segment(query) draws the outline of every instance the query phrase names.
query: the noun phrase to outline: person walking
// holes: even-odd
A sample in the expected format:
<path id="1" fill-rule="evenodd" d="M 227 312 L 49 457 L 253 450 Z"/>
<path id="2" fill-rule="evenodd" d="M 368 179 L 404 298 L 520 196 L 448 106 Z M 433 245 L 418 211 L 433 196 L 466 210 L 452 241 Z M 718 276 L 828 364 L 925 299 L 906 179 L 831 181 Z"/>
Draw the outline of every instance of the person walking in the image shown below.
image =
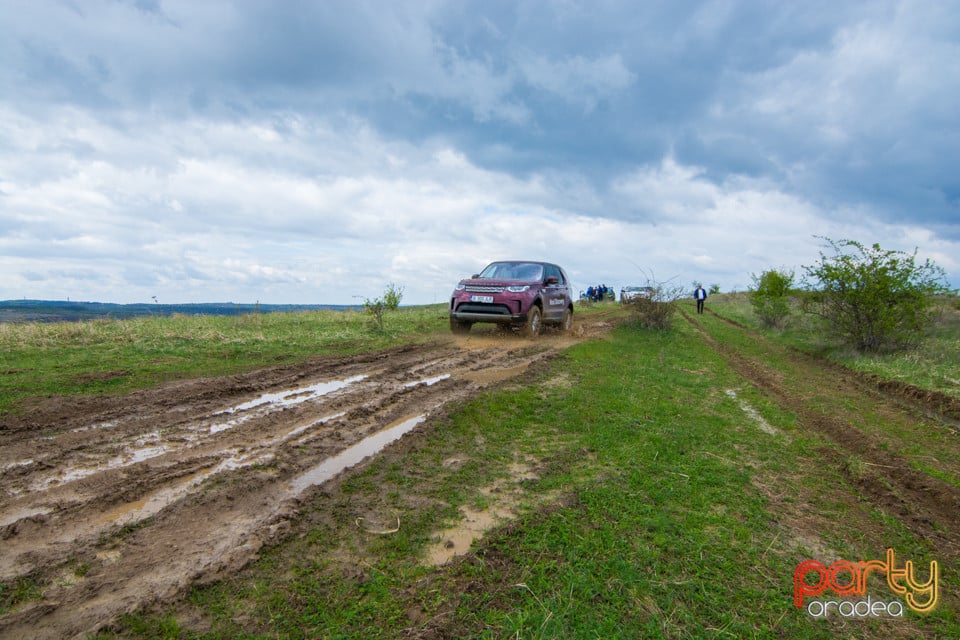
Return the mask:
<path id="1" fill-rule="evenodd" d="M 707 293 L 705 289 L 699 283 L 694 293 L 694 297 L 696 301 L 697 311 L 698 314 L 702 314 L 704 310 L 704 302 L 707 297 Z"/>

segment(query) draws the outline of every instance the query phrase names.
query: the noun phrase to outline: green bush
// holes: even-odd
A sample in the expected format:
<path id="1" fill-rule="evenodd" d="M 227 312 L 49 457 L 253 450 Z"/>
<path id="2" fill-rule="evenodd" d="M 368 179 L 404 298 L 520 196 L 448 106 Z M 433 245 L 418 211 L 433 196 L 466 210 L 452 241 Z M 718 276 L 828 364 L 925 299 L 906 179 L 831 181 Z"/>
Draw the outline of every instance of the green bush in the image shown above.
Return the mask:
<path id="1" fill-rule="evenodd" d="M 789 296 L 794 283 L 794 273 L 785 269 L 764 271 L 760 276 L 751 274 L 754 286 L 750 288 L 750 301 L 755 313 L 765 328 L 782 328 L 791 311 Z"/>
<path id="2" fill-rule="evenodd" d="M 919 264 L 915 255 L 893 250 L 884 250 L 877 244 L 867 247 L 853 240 L 834 241 L 826 239 L 834 251 L 834 256 L 825 256 L 821 251 L 819 263 L 805 267 L 807 283 L 812 289 L 804 299 L 806 311 L 826 320 L 828 328 L 847 344 L 861 352 L 870 352 L 914 346 L 919 343 L 935 316 L 934 296 L 949 293 L 943 269 L 928 259 Z"/>
<path id="3" fill-rule="evenodd" d="M 403 295 L 403 287 L 390 282 L 382 296 L 373 300 L 365 299 L 364 306 L 365 311 L 373 316 L 378 330 L 382 331 L 384 327 L 383 322 L 384 314 L 388 311 L 393 311 L 397 310 Z"/>

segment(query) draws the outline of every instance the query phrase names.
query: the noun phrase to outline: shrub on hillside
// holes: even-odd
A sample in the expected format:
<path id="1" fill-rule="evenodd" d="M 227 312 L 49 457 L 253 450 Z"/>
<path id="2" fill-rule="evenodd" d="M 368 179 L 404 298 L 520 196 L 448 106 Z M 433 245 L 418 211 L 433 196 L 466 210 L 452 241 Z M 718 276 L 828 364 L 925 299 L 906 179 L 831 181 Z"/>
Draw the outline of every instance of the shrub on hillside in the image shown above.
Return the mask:
<path id="1" fill-rule="evenodd" d="M 951 292 L 945 284 L 945 271 L 929 259 L 919 264 L 915 255 L 893 250 L 884 250 L 877 244 L 867 247 L 853 240 L 834 241 L 826 238 L 835 253 L 830 257 L 821 252 L 818 264 L 804 267 L 811 290 L 804 298 L 806 311 L 826 320 L 828 329 L 856 350 L 872 352 L 916 345 L 932 322 L 935 313 L 934 296 Z"/>
<path id="2" fill-rule="evenodd" d="M 383 321 L 384 315 L 387 311 L 393 311 L 397 310 L 402 299 L 404 287 L 390 283 L 382 296 L 371 300 L 365 298 L 364 308 L 367 313 L 373 316 L 377 329 L 381 331 L 384 329 Z"/>
<path id="3" fill-rule="evenodd" d="M 785 269 L 778 270 L 773 269 L 764 272 L 759 276 L 751 274 L 754 286 L 750 288 L 750 301 L 755 313 L 765 328 L 782 328 L 791 311 L 790 295 L 794 280 L 794 273 Z"/>
<path id="4" fill-rule="evenodd" d="M 665 330 L 671 328 L 674 315 L 677 310 L 677 301 L 681 295 L 681 290 L 668 288 L 661 284 L 650 284 L 653 291 L 651 296 L 638 296 L 624 303 L 631 312 L 633 317 L 642 327 L 657 330 Z"/>

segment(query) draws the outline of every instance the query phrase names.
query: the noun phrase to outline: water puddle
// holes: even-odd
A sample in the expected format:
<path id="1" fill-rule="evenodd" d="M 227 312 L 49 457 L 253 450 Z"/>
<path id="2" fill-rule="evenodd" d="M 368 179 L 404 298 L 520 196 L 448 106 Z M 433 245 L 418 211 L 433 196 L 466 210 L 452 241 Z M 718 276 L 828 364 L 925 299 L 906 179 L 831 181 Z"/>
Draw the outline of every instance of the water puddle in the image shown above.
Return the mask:
<path id="1" fill-rule="evenodd" d="M 292 407 L 348 387 L 352 384 L 364 380 L 368 375 L 358 375 L 346 379 L 319 383 L 287 391 L 266 393 L 255 399 L 215 413 L 214 417 L 226 415 L 243 414 L 229 420 L 209 426 L 209 433 L 214 434 L 231 429 L 244 423 L 257 416 L 257 413 L 242 413 L 250 410 L 265 407 L 271 410 L 277 407 L 281 409 Z"/>
<path id="2" fill-rule="evenodd" d="M 35 517 L 43 516 L 51 513 L 51 508 L 42 508 L 38 509 L 34 508 L 22 509 L 10 512 L 0 517 L 0 528 L 2 528 L 24 519 Z"/>
<path id="3" fill-rule="evenodd" d="M 526 480 L 536 480 L 539 476 L 524 462 L 516 460 L 508 466 L 508 476 L 496 481 L 491 485 L 480 489 L 479 492 L 490 505 L 485 509 L 480 510 L 467 506 L 460 506 L 461 519 L 456 525 L 434 533 L 433 537 L 436 541 L 427 548 L 424 560 L 429 566 L 439 566 L 460 555 L 467 553 L 473 543 L 494 527 L 517 517 L 516 512 L 524 493 L 520 483 Z M 464 462 L 460 457 L 454 457 L 443 461 L 444 466 L 456 466 Z M 551 493 L 540 497 L 546 500 L 555 499 Z"/>
<path id="4" fill-rule="evenodd" d="M 213 416 L 233 416 L 228 420 L 210 425 L 206 420 L 192 429 L 207 429 L 212 435 L 235 427 L 262 414 L 262 411 L 249 411 L 253 409 L 273 410 L 292 407 L 345 388 L 368 377 L 367 375 L 358 375 L 345 379 L 319 383 L 291 390 L 264 394 L 255 399 L 213 414 Z M 108 460 L 89 467 L 80 466 L 59 471 L 56 475 L 34 483 L 30 491 L 43 491 L 83 479 L 99 473 L 137 464 L 196 444 L 194 439 L 180 439 L 173 443 L 162 443 L 159 432 L 152 432 L 139 438 L 116 456 Z M 326 417 L 295 429 L 282 437 L 262 444 L 262 446 L 271 446 L 285 441 L 305 431 L 343 414 Z M 0 472 L 21 465 L 32 464 L 32 460 L 10 464 L 0 468 Z M 112 427 L 113 423 L 102 423 L 84 429 Z"/>
<path id="5" fill-rule="evenodd" d="M 62 485 L 77 481 L 102 472 L 133 465 L 167 454 L 174 449 L 169 445 L 162 444 L 129 448 L 119 455 L 107 461 L 92 467 L 79 467 L 63 470 L 53 477 L 46 479 L 34 484 L 31 488 L 32 491 L 44 491 Z"/>
<path id="6" fill-rule="evenodd" d="M 70 430 L 69 433 L 78 433 L 101 429 L 107 429 L 116 427 L 117 423 L 113 421 L 107 421 L 77 428 Z"/>
<path id="7" fill-rule="evenodd" d="M 763 431 L 771 435 L 777 435 L 780 433 L 778 429 L 769 424 L 758 411 L 737 395 L 735 390 L 729 389 L 724 393 L 729 397 L 738 403 L 742 411 L 748 415 L 757 425 Z"/>
<path id="8" fill-rule="evenodd" d="M 177 499 L 186 495 L 191 489 L 214 472 L 210 470 L 205 470 L 191 475 L 175 484 L 155 492 L 135 501 L 121 505 L 103 514 L 99 519 L 100 524 L 113 523 L 122 526 L 135 523 L 158 513 Z"/>
<path id="9" fill-rule="evenodd" d="M 294 495 L 298 495 L 311 486 L 322 484 L 368 457 L 374 455 L 410 431 L 425 419 L 425 415 L 418 415 L 395 423 L 351 446 L 335 456 L 324 461 L 295 479 L 291 483 Z"/>
<path id="10" fill-rule="evenodd" d="M 0 475 L 12 469 L 34 465 L 34 461 L 31 459 L 27 459 L 4 464 L 0 466 Z"/>
<path id="11" fill-rule="evenodd" d="M 228 457 L 210 468 L 195 473 L 169 486 L 151 493 L 135 501 L 123 504 L 103 514 L 98 520 L 101 525 L 110 523 L 120 526 L 134 524 L 159 513 L 179 499 L 188 495 L 191 491 L 205 480 L 217 474 L 267 462 L 273 457 L 272 448 L 344 414 L 340 412 L 297 427 L 282 435 L 260 444 L 256 449 L 240 454 L 235 451 L 223 451 Z M 407 423 L 402 423 L 397 427 L 403 427 Z"/>
<path id="12" fill-rule="evenodd" d="M 209 428 L 209 433 L 214 434 L 231 429 L 242 424 L 255 417 L 255 414 L 246 414 L 225 422 L 212 425 Z M 214 414 L 217 415 L 222 415 L 220 414 Z"/>
<path id="13" fill-rule="evenodd" d="M 213 415 L 232 414 L 267 405 L 279 406 L 283 408 L 288 408 L 331 393 L 344 388 L 367 377 L 366 375 L 358 375 L 346 379 L 320 383 L 296 389 L 278 392 L 266 393 L 255 399 L 221 411 Z"/>
<path id="14" fill-rule="evenodd" d="M 432 566 L 439 566 L 449 561 L 455 557 L 467 553 L 474 541 L 482 537 L 484 533 L 504 521 L 513 519 L 517 516 L 511 509 L 511 505 L 502 505 L 498 507 L 480 511 L 467 507 L 460 507 L 462 518 L 458 526 L 443 531 L 434 536 L 440 541 L 429 547 L 426 556 L 426 562 Z"/>
<path id="15" fill-rule="evenodd" d="M 436 383 L 451 378 L 450 374 L 443 374 L 438 376 L 404 384 L 404 387 L 408 388 L 415 387 L 420 385 L 431 386 Z"/>
<path id="16" fill-rule="evenodd" d="M 272 454 L 260 450 L 242 455 L 235 454 L 212 467 L 192 474 L 172 485 L 149 494 L 135 501 L 121 505 L 103 514 L 97 521 L 101 524 L 111 523 L 121 526 L 134 524 L 158 513 L 179 499 L 188 495 L 191 491 L 205 480 L 219 473 L 243 468 L 254 464 L 268 462 Z"/>

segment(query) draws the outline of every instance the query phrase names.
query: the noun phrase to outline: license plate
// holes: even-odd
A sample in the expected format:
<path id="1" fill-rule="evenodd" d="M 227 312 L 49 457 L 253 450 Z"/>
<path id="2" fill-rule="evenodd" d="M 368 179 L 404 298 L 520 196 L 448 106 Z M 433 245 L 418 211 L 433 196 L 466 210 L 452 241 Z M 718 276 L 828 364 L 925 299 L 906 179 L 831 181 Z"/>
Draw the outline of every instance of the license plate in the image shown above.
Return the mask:
<path id="1" fill-rule="evenodd" d="M 493 296 L 475 295 L 470 295 L 470 302 L 489 303 L 493 303 Z"/>

